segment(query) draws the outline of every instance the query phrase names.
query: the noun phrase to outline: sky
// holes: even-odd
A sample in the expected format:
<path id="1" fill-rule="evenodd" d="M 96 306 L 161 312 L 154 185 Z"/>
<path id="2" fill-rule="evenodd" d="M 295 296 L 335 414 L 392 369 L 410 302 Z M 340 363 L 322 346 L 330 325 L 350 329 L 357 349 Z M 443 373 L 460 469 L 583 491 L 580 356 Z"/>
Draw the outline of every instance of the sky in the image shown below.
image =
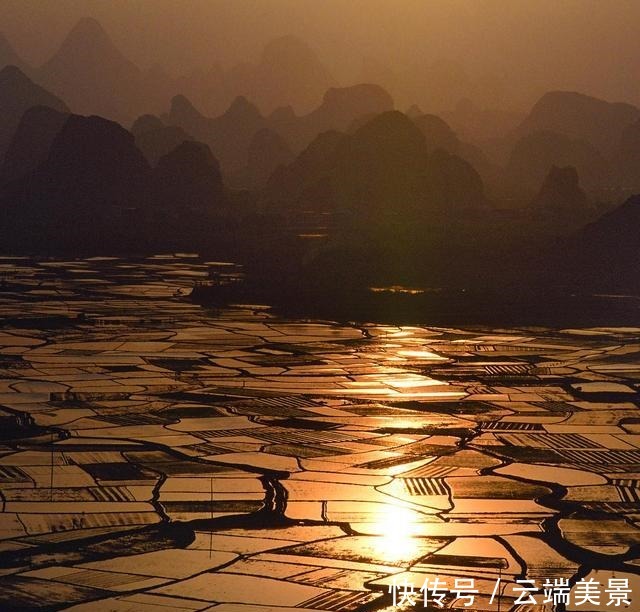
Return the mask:
<path id="1" fill-rule="evenodd" d="M 640 0 L 54 0 L 0 0 L 0 29 L 22 57 L 35 66 L 44 62 L 61 42 L 66 33 L 79 18 L 90 15 L 100 21 L 123 52 L 142 68 L 158 63 L 176 75 L 217 64 L 227 68 L 244 61 L 255 61 L 264 43 L 274 37 L 292 33 L 308 42 L 340 83 L 348 84 L 362 80 L 364 57 L 375 61 L 376 71 L 391 74 L 407 92 L 428 86 L 427 80 L 439 87 L 442 79 L 471 83 L 466 87 L 489 105 L 523 106 L 545 89 L 573 89 L 615 101 L 640 102 L 640 36 L 636 36 L 640 15 Z M 452 100 L 460 93 L 457 89 L 451 93 Z"/>

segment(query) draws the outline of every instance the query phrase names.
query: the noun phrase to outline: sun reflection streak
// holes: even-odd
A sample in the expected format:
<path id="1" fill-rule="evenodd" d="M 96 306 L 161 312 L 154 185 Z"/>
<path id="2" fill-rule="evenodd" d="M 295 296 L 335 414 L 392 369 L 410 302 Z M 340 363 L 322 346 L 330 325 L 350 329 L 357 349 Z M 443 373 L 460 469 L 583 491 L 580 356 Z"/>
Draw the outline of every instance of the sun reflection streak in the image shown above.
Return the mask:
<path id="1" fill-rule="evenodd" d="M 381 551 L 389 562 L 394 563 L 413 558 L 418 547 L 416 536 L 418 529 L 416 522 L 417 514 L 410 509 L 389 504 L 380 515 L 379 519 L 373 528 L 379 534 Z"/>

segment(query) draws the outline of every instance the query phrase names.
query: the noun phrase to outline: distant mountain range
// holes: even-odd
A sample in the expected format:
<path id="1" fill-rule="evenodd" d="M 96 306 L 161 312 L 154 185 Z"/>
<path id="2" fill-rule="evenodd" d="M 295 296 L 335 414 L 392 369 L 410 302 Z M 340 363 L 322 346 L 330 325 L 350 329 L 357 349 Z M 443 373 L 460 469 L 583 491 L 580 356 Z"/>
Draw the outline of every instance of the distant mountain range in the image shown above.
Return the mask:
<path id="1" fill-rule="evenodd" d="M 439 116 L 412 106 L 406 114 L 397 111 L 391 94 L 374 82 L 338 87 L 311 49 L 291 36 L 271 41 L 256 62 L 172 80 L 159 69 L 140 70 L 119 51 L 97 20 L 83 19 L 75 26 L 52 57 L 40 68 L 28 67 L 0 35 L 0 224 L 6 243 L 99 245 L 190 244 L 193 237 L 208 245 L 215 227 L 217 241 L 226 244 L 251 226 L 251 239 L 273 245 L 284 241 L 287 224 L 305 215 L 317 215 L 331 240 L 344 244 L 376 244 L 382 262 L 390 252 L 399 261 L 421 262 L 443 251 L 455 258 L 464 251 L 473 265 L 479 257 L 502 264 L 500 248 L 521 253 L 522 240 L 568 239 L 566 260 L 587 262 L 582 269 L 620 270 L 620 278 L 632 279 L 638 262 L 638 199 L 628 197 L 640 191 L 640 109 L 568 91 L 553 91 L 541 96 L 521 122 L 461 103 L 452 113 Z M 503 126 L 500 138 L 472 140 L 464 127 L 484 121 Z M 460 265 L 455 273 L 471 275 L 471 268 Z M 443 278 L 449 273 L 449 262 L 440 265 Z"/>
<path id="2" fill-rule="evenodd" d="M 541 131 L 556 132 L 589 143 L 606 155 L 610 155 L 618 145 L 622 134 L 627 126 L 640 118 L 640 109 L 632 105 L 623 103 L 612 103 L 579 93 L 566 91 L 555 91 L 547 93 L 540 98 L 517 130 L 517 135 L 524 136 Z"/>
<path id="3" fill-rule="evenodd" d="M 93 114 L 116 120 L 122 120 L 135 114 L 138 109 L 149 102 L 145 95 L 141 71 L 119 51 L 101 25 L 94 19 L 84 18 L 75 25 L 54 54 L 34 75 L 45 87 L 61 96 L 75 112 L 82 114 Z"/>
<path id="4" fill-rule="evenodd" d="M 148 112 L 157 113 L 165 106 L 170 98 L 178 94 L 187 94 L 209 112 L 216 113 L 227 107 L 238 96 L 244 96 L 253 101 L 263 113 L 270 113 L 278 107 L 291 104 L 299 111 L 307 111 L 314 107 L 334 81 L 311 48 L 304 42 L 290 35 L 269 41 L 256 64 L 242 63 L 225 72 L 215 67 L 210 71 L 172 79 L 158 67 L 143 71 L 120 51 L 100 23 L 92 18 L 82 18 L 71 30 L 51 58 L 38 68 L 32 68 L 26 65 L 4 37 L 0 34 L 0 68 L 6 65 L 15 65 L 44 87 L 64 99 L 74 111 L 83 114 L 94 114 L 129 124 L 138 116 Z"/>
<path id="5" fill-rule="evenodd" d="M 364 118 L 370 118 L 393 108 L 393 101 L 390 95 L 377 85 L 363 84 L 344 88 L 332 88 L 326 91 L 319 106 L 306 115 L 298 116 L 290 106 L 278 109 L 268 116 L 262 115 L 258 108 L 243 96 L 237 97 L 223 114 L 214 118 L 208 118 L 198 111 L 185 96 L 177 96 L 173 98 L 169 112 L 161 117 L 165 124 L 177 126 L 209 145 L 221 162 L 224 173 L 233 181 L 246 184 L 244 173 L 247 168 L 249 149 L 255 135 L 260 130 L 268 129 L 282 139 L 284 146 L 294 152 L 299 152 L 311 142 L 318 134 L 330 130 L 348 131 L 353 123 Z M 249 184 L 254 179 L 249 176 Z"/>

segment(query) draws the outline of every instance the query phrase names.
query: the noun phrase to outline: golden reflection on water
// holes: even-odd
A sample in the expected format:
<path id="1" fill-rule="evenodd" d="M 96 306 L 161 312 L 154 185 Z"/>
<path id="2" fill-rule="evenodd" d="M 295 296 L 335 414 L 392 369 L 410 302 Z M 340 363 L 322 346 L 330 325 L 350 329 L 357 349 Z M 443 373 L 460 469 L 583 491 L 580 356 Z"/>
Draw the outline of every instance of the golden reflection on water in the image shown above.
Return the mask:
<path id="1" fill-rule="evenodd" d="M 380 536 L 379 545 L 384 556 L 390 563 L 394 563 L 413 558 L 418 548 L 418 541 L 416 537 L 418 530 L 417 521 L 418 515 L 410 509 L 388 504 L 385 511 L 381 513 L 378 521 L 373 528 Z"/>
<path id="2" fill-rule="evenodd" d="M 370 292 L 375 293 L 388 293 L 401 294 L 416 295 L 420 295 L 425 293 L 425 289 L 408 287 L 403 286 L 399 285 L 392 285 L 394 286 L 382 287 L 369 287 Z"/>
<path id="3" fill-rule="evenodd" d="M 408 349 L 398 350 L 397 354 L 401 357 L 417 359 L 421 360 L 436 361 L 449 361 L 449 359 L 433 352 L 428 350 Z"/>

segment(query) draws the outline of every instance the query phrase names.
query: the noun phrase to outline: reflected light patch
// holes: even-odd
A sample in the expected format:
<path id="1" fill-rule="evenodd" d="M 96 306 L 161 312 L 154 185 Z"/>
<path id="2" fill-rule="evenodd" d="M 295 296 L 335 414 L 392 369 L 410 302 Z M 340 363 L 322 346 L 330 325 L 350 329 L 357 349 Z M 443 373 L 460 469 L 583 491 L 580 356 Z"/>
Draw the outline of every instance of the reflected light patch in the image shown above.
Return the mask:
<path id="1" fill-rule="evenodd" d="M 380 516 L 374 527 L 375 531 L 381 536 L 379 544 L 386 558 L 393 563 L 414 557 L 419 544 L 415 536 L 418 531 L 418 515 L 410 509 L 389 504 L 384 512 Z"/>
<path id="2" fill-rule="evenodd" d="M 407 287 L 399 285 L 392 285 L 394 286 L 382 287 L 370 287 L 369 290 L 373 293 L 388 293 L 399 294 L 416 295 L 420 295 L 425 293 L 425 289 L 417 288 Z"/>
<path id="3" fill-rule="evenodd" d="M 439 355 L 430 351 L 422 350 L 412 350 L 400 350 L 397 354 L 402 357 L 406 357 L 416 359 L 426 360 L 433 361 L 449 361 L 449 359 L 445 357 Z"/>
<path id="4" fill-rule="evenodd" d="M 445 387 L 450 385 L 447 383 L 432 379 L 419 377 L 414 378 L 412 377 L 403 377 L 402 379 L 396 378 L 389 378 L 384 381 L 388 385 L 399 388 L 406 388 L 429 387 L 441 386 Z"/>

